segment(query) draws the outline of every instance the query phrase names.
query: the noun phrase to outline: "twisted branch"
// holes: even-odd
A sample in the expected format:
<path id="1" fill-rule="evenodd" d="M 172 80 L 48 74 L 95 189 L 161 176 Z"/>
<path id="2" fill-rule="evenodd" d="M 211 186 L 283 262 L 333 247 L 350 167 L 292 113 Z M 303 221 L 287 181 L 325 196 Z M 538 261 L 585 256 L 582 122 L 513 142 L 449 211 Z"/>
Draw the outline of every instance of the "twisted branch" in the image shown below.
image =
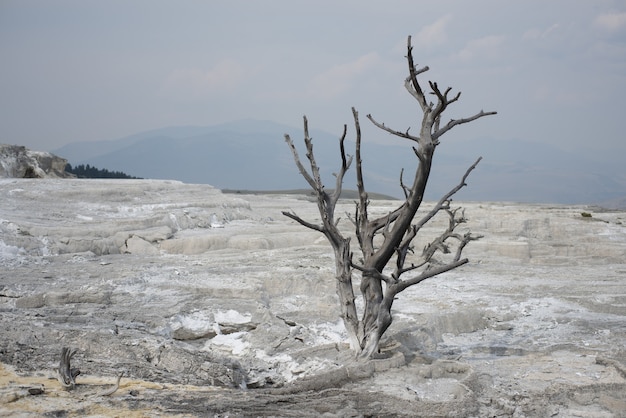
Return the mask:
<path id="1" fill-rule="evenodd" d="M 61 384 L 64 389 L 68 391 L 74 389 L 75 385 L 76 385 L 75 378 L 80 374 L 80 370 L 76 368 L 71 368 L 71 361 L 72 357 L 77 353 L 77 349 L 71 349 L 67 347 L 63 347 L 61 352 L 61 356 L 58 371 L 58 380 Z"/>

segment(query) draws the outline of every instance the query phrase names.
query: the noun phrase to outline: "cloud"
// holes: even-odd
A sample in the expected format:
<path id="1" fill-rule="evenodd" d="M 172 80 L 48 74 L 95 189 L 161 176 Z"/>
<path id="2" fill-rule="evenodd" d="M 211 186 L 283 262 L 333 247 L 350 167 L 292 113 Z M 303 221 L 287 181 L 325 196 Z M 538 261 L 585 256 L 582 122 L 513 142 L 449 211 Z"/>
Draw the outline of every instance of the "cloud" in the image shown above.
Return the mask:
<path id="1" fill-rule="evenodd" d="M 556 23 L 544 30 L 537 28 L 532 28 L 525 32 L 522 38 L 525 40 L 536 40 L 543 39 L 547 38 L 560 29 L 560 24 Z"/>
<path id="2" fill-rule="evenodd" d="M 416 45 L 425 46 L 442 45 L 447 39 L 447 35 L 446 30 L 448 23 L 451 19 L 451 15 L 447 14 L 431 24 L 426 26 L 419 31 L 415 37 L 415 41 Z"/>
<path id="3" fill-rule="evenodd" d="M 372 68 L 377 66 L 381 59 L 375 51 L 359 57 L 355 60 L 347 63 L 336 65 L 314 77 L 309 87 L 309 94 L 315 97 L 328 99 L 337 96 L 346 91 L 354 84 L 356 79 Z"/>
<path id="4" fill-rule="evenodd" d="M 476 58 L 483 58 L 493 56 L 498 52 L 500 46 L 504 43 L 505 39 L 503 36 L 492 35 L 469 41 L 463 49 L 457 53 L 457 58 L 466 61 Z"/>
<path id="5" fill-rule="evenodd" d="M 597 16 L 594 20 L 594 24 L 608 31 L 614 32 L 626 28 L 626 12 L 619 13 L 612 13 L 604 14 Z"/>
<path id="6" fill-rule="evenodd" d="M 584 93 L 571 88 L 570 86 L 563 86 L 541 83 L 539 85 L 532 88 L 531 96 L 534 101 L 551 105 L 565 106 L 566 105 L 572 106 L 584 103 L 585 98 Z"/>
<path id="7" fill-rule="evenodd" d="M 240 82 L 246 74 L 245 68 L 237 62 L 229 59 L 224 59 L 217 63 L 214 67 L 209 70 L 202 70 L 198 68 L 179 68 L 172 71 L 165 81 L 162 90 L 165 95 L 181 99 L 196 99 L 204 97 L 217 92 L 230 90 Z"/>

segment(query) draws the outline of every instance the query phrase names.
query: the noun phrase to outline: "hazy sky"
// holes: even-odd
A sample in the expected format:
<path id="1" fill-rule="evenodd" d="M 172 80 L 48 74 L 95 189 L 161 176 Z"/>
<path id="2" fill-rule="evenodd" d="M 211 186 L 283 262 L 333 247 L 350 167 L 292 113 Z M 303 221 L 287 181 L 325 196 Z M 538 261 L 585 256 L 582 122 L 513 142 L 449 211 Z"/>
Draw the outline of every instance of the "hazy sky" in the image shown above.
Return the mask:
<path id="1" fill-rule="evenodd" d="M 118 138 L 146 130 L 176 125 L 210 125 L 246 118 L 270 120 L 299 127 L 304 113 L 313 127 L 339 134 L 344 123 L 351 123 L 350 106 L 355 106 L 364 117 L 368 113 L 399 130 L 419 126 L 417 103 L 404 91 L 406 38 L 413 35 L 415 61 L 432 69 L 421 77 L 463 92 L 461 100 L 447 111 L 450 118 L 469 116 L 481 110 L 497 110 L 500 115 L 455 128 L 446 138 L 487 136 L 499 139 L 520 139 L 545 142 L 566 149 L 613 150 L 626 153 L 626 3 L 622 0 L 540 0 L 334 1 L 258 0 L 254 1 L 0 0 L 0 143 L 21 144 L 37 150 L 51 150 L 71 142 Z"/>

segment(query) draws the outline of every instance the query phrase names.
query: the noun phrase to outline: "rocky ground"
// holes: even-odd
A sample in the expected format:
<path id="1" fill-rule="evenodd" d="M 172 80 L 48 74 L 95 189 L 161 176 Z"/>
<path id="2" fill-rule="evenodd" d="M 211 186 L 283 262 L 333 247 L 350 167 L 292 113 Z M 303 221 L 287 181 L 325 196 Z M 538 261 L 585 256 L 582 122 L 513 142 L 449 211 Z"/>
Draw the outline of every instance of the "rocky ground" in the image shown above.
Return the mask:
<path id="1" fill-rule="evenodd" d="M 366 363 L 355 362 L 347 348 L 334 292 L 332 251 L 322 237 L 279 214 L 289 209 L 310 220 L 316 219 L 316 206 L 305 197 L 223 194 L 207 185 L 188 185 L 171 181 L 47 179 L 3 179 L 0 187 L 0 416 L 499 416 L 626 417 L 626 213 L 589 207 L 484 203 L 464 203 L 471 230 L 485 236 L 465 250 L 471 264 L 404 291 L 394 305 L 394 321 L 383 344 L 383 358 Z M 71 366 L 80 369 L 75 389 L 63 391 L 56 374 L 62 346 L 78 349 Z M 386 213 L 397 202 L 373 201 L 371 210 Z M 338 213 L 353 211 L 353 202 L 345 201 Z M 424 232 L 434 234 L 444 218 Z"/>

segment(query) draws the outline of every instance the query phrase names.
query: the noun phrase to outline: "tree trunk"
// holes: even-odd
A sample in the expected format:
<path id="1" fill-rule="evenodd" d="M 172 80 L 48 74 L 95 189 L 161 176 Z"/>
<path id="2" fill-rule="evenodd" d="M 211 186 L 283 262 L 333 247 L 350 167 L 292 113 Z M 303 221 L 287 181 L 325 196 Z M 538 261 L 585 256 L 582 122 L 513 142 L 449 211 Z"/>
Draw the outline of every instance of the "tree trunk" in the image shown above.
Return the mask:
<path id="1" fill-rule="evenodd" d="M 364 334 L 361 343 L 361 352 L 358 356 L 364 360 L 376 355 L 379 351 L 380 340 L 387 330 L 392 321 L 391 312 L 391 306 L 393 303 L 393 297 L 389 298 L 386 294 L 382 297 L 382 282 L 374 278 L 370 278 L 371 284 L 375 284 L 373 289 L 380 288 L 381 297 L 375 296 L 375 302 L 366 303 L 365 310 L 363 317 Z M 366 290 L 367 294 L 375 295 L 377 291 Z"/>
<path id="2" fill-rule="evenodd" d="M 385 324 L 381 320 L 381 310 L 384 297 L 381 279 L 370 273 L 363 272 L 361 283 L 361 292 L 365 303 L 360 332 L 361 346 L 360 358 L 369 358 L 373 353 L 377 353 L 380 339 L 382 335 L 381 326 Z"/>
<path id="3" fill-rule="evenodd" d="M 358 326 L 358 319 L 352 282 L 352 273 L 350 247 L 350 238 L 340 240 L 340 245 L 334 246 L 336 267 L 336 278 L 337 294 L 340 300 L 341 314 L 349 339 L 350 348 L 357 352 L 360 350 L 360 344 Z"/>

